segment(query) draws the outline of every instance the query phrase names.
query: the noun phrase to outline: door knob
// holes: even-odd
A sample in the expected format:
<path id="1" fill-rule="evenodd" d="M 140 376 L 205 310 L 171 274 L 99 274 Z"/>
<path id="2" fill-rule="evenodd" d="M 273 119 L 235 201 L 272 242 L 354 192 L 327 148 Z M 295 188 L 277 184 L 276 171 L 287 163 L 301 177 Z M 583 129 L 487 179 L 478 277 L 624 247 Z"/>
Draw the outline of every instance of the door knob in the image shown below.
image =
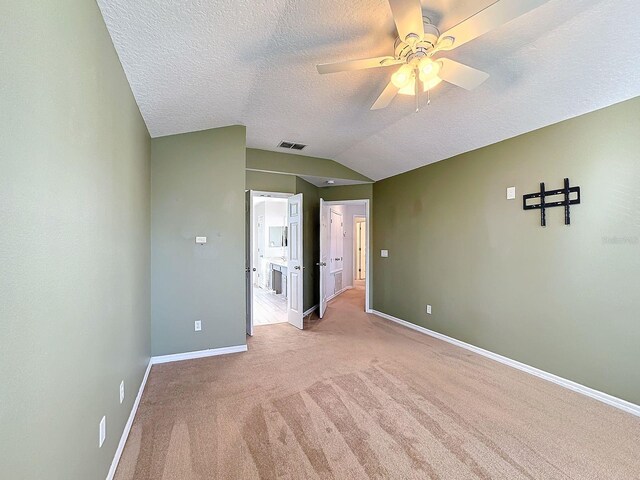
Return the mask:
<path id="1" fill-rule="evenodd" d="M 300 270 L 300 266 L 294 266 L 294 269 L 299 270 Z"/>
<path id="2" fill-rule="evenodd" d="M 255 267 L 251 270 L 255 272 L 257 269 Z"/>

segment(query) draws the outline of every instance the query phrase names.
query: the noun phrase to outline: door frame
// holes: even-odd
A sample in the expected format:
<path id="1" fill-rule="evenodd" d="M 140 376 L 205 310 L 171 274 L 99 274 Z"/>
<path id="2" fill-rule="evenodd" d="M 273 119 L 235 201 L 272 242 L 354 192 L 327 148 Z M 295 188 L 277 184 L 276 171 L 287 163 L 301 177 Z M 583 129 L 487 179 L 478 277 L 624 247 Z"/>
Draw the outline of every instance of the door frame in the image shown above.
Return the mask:
<path id="1" fill-rule="evenodd" d="M 370 212 L 370 199 L 357 199 L 353 200 L 341 200 L 323 201 L 323 206 L 340 205 L 365 205 L 366 231 L 366 256 L 365 287 L 365 312 L 370 312 L 370 298 L 371 276 L 371 242 L 372 224 Z M 324 276 L 321 271 L 320 283 L 324 281 Z M 319 298 L 321 303 L 323 298 Z M 320 259 L 322 255 L 320 251 Z"/>
<path id="2" fill-rule="evenodd" d="M 248 238 L 250 255 L 252 264 L 248 267 L 253 269 L 253 263 L 255 260 L 253 257 L 253 248 L 255 237 L 253 212 L 254 198 L 258 197 L 277 198 L 288 198 L 294 195 L 293 193 L 274 192 L 254 190 L 245 190 L 245 192 L 249 192 L 249 207 L 246 214 L 249 218 L 249 224 L 250 228 L 249 235 L 244 235 Z M 253 294 L 252 296 L 253 281 L 251 281 L 250 290 L 246 292 L 247 299 L 251 301 L 251 310 L 247 324 L 246 333 L 251 336 L 253 335 L 253 329 L 254 325 L 253 318 Z M 251 279 L 253 272 L 249 272 Z"/>

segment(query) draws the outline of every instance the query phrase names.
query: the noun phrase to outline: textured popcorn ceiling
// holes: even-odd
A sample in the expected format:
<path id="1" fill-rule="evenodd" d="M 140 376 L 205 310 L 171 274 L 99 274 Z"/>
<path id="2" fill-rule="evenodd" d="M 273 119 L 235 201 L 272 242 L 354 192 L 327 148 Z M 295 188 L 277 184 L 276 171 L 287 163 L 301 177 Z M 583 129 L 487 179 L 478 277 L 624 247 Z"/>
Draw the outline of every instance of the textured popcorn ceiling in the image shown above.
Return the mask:
<path id="1" fill-rule="evenodd" d="M 640 95 L 640 2 L 636 0 L 552 0 L 518 19 L 447 54 L 451 58 L 491 73 L 488 81 L 472 93 L 443 83 L 433 91 L 431 105 L 414 114 L 412 97 L 399 96 L 388 109 L 372 112 L 368 110 L 389 79 L 393 69 L 379 69 L 320 76 L 314 64 L 391 54 L 395 29 L 386 0 L 98 0 L 108 27 L 143 116 L 153 137 L 236 124 L 246 124 L 248 147 L 273 150 L 282 138 L 308 144 L 303 154 L 333 159 L 377 180 L 483 146 Z M 488 5 L 494 0 L 423 0 L 423 9 L 443 31 Z"/>

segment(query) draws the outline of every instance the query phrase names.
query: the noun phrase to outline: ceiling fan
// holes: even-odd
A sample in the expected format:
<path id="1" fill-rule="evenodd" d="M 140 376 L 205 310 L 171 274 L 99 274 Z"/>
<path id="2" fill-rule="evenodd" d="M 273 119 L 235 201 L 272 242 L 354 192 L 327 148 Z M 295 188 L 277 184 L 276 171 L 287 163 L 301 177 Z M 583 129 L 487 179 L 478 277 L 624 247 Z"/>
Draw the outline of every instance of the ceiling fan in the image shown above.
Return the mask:
<path id="1" fill-rule="evenodd" d="M 389 0 L 398 35 L 394 45 L 394 55 L 372 58 L 317 65 L 318 73 L 323 74 L 380 67 L 400 66 L 391 77 L 390 81 L 370 109 L 375 110 L 387 107 L 397 94 L 416 95 L 416 111 L 419 111 L 419 95 L 432 89 L 443 80 L 468 90 L 472 90 L 480 85 L 489 77 L 487 73 L 446 58 L 433 58 L 437 53 L 452 50 L 516 18 L 546 2 L 548 0 L 503 0 L 497 1 L 443 33 L 427 18 L 423 16 L 420 0 Z"/>

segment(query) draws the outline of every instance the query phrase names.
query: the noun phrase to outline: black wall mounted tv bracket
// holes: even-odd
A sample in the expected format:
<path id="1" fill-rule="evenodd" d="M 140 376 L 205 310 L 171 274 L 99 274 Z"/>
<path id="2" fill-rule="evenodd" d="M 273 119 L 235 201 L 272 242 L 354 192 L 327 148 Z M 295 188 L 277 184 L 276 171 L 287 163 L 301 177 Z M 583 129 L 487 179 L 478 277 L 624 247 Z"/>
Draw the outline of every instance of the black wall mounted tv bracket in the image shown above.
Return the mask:
<path id="1" fill-rule="evenodd" d="M 523 196 L 523 210 L 532 210 L 539 209 L 541 212 L 541 226 L 546 227 L 546 209 L 549 208 L 562 206 L 565 210 L 565 225 L 570 225 L 570 206 L 580 204 L 581 202 L 580 187 L 569 187 L 569 178 L 564 178 L 564 188 L 555 190 L 545 191 L 545 183 L 540 183 L 540 192 L 529 194 Z M 557 196 L 558 195 L 564 195 L 563 200 L 550 202 L 547 202 L 547 197 Z M 532 204 L 528 204 L 527 200 L 539 198 L 539 203 Z"/>

